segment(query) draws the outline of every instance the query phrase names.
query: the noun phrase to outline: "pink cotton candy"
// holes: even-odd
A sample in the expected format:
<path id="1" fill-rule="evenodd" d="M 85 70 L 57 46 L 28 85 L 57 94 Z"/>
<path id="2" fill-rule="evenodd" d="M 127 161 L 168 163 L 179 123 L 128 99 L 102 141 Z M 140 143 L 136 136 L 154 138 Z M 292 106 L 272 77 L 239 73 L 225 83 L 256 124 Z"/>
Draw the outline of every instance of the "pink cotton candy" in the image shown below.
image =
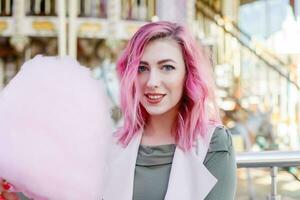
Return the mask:
<path id="1" fill-rule="evenodd" d="M 62 58 L 38 56 L 24 64 L 19 72 L 0 94 L 0 176 L 30 197 L 39 200 L 49 199 L 54 200 L 99 200 L 103 190 L 106 162 L 112 131 L 112 126 L 108 103 L 104 90 L 99 81 L 93 79 L 88 69 L 82 66 L 74 59 L 67 57 Z"/>

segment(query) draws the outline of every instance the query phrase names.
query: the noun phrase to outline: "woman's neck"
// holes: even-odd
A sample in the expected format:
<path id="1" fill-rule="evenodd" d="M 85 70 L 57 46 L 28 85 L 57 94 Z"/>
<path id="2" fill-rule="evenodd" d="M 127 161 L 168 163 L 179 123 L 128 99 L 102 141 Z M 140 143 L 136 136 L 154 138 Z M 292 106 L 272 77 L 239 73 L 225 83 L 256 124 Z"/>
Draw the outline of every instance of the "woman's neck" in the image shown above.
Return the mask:
<path id="1" fill-rule="evenodd" d="M 161 115 L 151 115 L 148 120 L 147 123 L 144 128 L 144 132 L 142 138 L 141 144 L 152 146 L 156 145 L 171 144 L 175 143 L 175 139 L 173 135 L 172 134 L 172 128 L 178 112 L 175 108 Z"/>

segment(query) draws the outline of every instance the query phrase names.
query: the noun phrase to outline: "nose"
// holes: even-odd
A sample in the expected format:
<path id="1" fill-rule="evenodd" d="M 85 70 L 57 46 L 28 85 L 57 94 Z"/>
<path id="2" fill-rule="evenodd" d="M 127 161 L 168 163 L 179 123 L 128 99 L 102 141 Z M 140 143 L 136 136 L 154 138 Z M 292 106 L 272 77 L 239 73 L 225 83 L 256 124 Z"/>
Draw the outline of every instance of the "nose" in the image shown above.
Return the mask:
<path id="1" fill-rule="evenodd" d="M 158 88 L 160 86 L 161 82 L 161 78 L 159 74 L 156 70 L 151 70 L 149 74 L 149 77 L 147 83 L 147 87 L 150 89 Z"/>

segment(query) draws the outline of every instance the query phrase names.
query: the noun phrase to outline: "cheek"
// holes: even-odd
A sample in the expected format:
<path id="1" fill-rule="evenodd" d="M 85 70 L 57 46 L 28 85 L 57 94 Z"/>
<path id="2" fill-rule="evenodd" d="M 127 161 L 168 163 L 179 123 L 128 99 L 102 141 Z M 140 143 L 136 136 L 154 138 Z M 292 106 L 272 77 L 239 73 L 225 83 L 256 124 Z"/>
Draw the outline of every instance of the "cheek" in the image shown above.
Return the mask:
<path id="1" fill-rule="evenodd" d="M 178 80 L 177 78 L 177 80 L 173 82 L 173 81 L 169 83 L 170 89 L 171 94 L 172 92 L 172 98 L 173 96 L 174 100 L 179 101 L 181 99 L 183 92 L 185 81 L 184 79 Z"/>
<path id="2" fill-rule="evenodd" d="M 181 83 L 177 85 L 175 89 L 176 89 L 176 93 L 178 98 L 180 99 L 182 97 L 184 85 L 184 84 L 183 80 Z"/>
<path id="3" fill-rule="evenodd" d="M 186 74 L 185 70 L 180 73 L 178 75 L 176 79 L 176 87 L 178 90 L 178 91 L 182 92 L 182 91 L 185 86 L 186 78 Z"/>
<path id="4" fill-rule="evenodd" d="M 145 89 L 146 82 L 146 78 L 143 76 L 138 76 L 137 83 L 137 88 L 139 91 L 143 93 L 144 87 Z"/>
<path id="5" fill-rule="evenodd" d="M 145 102 L 144 94 L 146 90 L 147 81 L 145 77 L 139 77 L 137 81 L 137 88 L 139 99 L 139 101 L 143 106 Z"/>

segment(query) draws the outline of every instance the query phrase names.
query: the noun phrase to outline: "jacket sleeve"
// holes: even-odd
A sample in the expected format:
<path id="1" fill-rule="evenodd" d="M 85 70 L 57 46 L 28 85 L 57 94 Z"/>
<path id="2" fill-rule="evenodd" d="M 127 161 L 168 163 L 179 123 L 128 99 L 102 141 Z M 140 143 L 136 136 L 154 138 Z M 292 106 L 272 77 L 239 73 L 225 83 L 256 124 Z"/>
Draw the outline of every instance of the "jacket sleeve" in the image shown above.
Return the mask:
<path id="1" fill-rule="evenodd" d="M 210 144 L 209 149 L 204 161 L 204 164 L 209 171 L 216 177 L 218 181 L 214 187 L 207 196 L 204 200 L 231 200 L 235 199 L 236 183 L 236 167 L 235 152 L 233 147 L 231 135 L 229 131 L 223 127 L 217 127 L 212 137 Z"/>

